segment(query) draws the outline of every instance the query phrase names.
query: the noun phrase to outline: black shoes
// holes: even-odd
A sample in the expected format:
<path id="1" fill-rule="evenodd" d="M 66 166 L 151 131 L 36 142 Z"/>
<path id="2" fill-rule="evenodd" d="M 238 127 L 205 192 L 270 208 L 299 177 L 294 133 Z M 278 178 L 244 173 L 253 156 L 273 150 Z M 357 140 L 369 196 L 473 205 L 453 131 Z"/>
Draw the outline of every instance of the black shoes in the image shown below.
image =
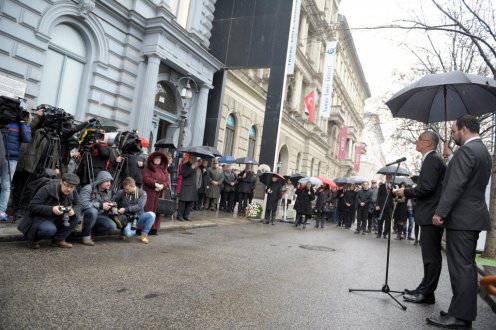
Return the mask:
<path id="1" fill-rule="evenodd" d="M 193 221 L 188 217 L 187 217 L 182 218 L 186 221 Z"/>
<path id="2" fill-rule="evenodd" d="M 414 295 L 418 294 L 418 290 L 416 289 L 412 290 L 406 289 L 405 288 L 404 293 L 410 295 Z"/>
<path id="3" fill-rule="evenodd" d="M 408 302 L 420 304 L 434 304 L 435 302 L 435 297 L 434 295 L 428 296 L 424 296 L 423 294 L 419 293 L 415 295 L 413 295 L 405 294 L 403 297 L 404 300 Z"/>
<path id="4" fill-rule="evenodd" d="M 445 315 L 443 316 L 426 318 L 427 323 L 431 325 L 443 328 L 456 329 L 470 329 L 472 326 L 472 322 L 470 321 L 459 319 L 455 317 L 449 315 Z"/>

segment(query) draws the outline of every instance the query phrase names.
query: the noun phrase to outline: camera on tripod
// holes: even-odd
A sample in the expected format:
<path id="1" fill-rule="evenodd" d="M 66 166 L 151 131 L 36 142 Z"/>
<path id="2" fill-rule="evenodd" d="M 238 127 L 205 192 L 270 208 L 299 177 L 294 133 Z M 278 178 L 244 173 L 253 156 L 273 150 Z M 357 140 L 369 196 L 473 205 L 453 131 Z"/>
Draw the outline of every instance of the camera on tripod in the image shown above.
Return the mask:
<path id="1" fill-rule="evenodd" d="M 63 212 L 62 218 L 63 226 L 68 227 L 70 226 L 69 220 L 70 218 L 69 214 L 72 209 L 72 207 L 70 206 L 63 206 L 58 209 L 62 212 Z"/>
<path id="2" fill-rule="evenodd" d="M 11 122 L 17 122 L 21 120 L 28 121 L 22 118 L 29 118 L 29 112 L 26 111 L 21 103 L 21 99 L 16 99 L 5 96 L 0 96 L 0 125 L 7 125 Z"/>
<path id="3" fill-rule="evenodd" d="M 54 130 L 58 130 L 58 131 L 71 129 L 73 125 L 74 117 L 70 114 L 67 113 L 64 109 L 55 107 L 48 104 L 41 104 L 35 109 L 37 110 L 44 109 L 44 117 L 43 126 Z"/>

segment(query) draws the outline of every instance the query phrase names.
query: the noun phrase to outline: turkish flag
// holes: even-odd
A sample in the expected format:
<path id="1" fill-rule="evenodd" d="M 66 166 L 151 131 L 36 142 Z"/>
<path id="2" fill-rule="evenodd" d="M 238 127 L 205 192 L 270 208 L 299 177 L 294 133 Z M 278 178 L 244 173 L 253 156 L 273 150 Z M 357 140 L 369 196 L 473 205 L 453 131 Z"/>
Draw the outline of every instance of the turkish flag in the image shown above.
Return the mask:
<path id="1" fill-rule="evenodd" d="M 315 90 L 312 90 L 304 99 L 305 109 L 305 113 L 309 115 L 309 121 L 312 122 L 315 120 Z"/>

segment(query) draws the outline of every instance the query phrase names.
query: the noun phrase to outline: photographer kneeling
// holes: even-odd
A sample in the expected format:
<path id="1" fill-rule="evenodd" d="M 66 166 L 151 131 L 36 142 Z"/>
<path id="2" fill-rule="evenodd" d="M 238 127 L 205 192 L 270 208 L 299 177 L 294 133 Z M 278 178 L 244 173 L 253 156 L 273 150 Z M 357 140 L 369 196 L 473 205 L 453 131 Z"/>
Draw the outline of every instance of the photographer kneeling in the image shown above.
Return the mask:
<path id="1" fill-rule="evenodd" d="M 66 173 L 59 182 L 54 182 L 46 185 L 40 188 L 33 198 L 28 208 L 29 214 L 24 217 L 23 221 L 19 224 L 18 228 L 28 240 L 28 246 L 33 249 L 39 249 L 39 240 L 45 238 L 52 238 L 52 247 L 71 248 L 73 245 L 64 241 L 74 229 L 76 225 L 79 221 L 81 209 L 78 199 L 78 195 L 75 189 L 80 181 L 76 174 Z"/>
<path id="2" fill-rule="evenodd" d="M 100 235 L 110 234 L 117 229 L 115 222 L 109 217 L 112 208 L 114 204 L 111 200 L 111 187 L 113 179 L 109 172 L 105 171 L 101 171 L 93 183 L 85 185 L 80 192 L 80 201 L 83 211 L 84 218 L 82 232 L 82 244 L 89 246 L 96 245 L 91 238 L 92 233 Z"/>
<path id="3" fill-rule="evenodd" d="M 145 191 L 136 187 L 136 183 L 134 179 L 130 177 L 126 177 L 123 181 L 123 188 L 117 192 L 113 198 L 113 201 L 117 203 L 120 222 L 122 223 L 121 239 L 124 239 L 125 237 L 134 235 L 132 229 L 137 230 L 135 229 L 141 230 L 140 241 L 145 244 L 149 244 L 148 234 L 155 220 L 156 215 L 152 212 L 144 212 L 144 208 L 147 199 L 147 195 Z"/>

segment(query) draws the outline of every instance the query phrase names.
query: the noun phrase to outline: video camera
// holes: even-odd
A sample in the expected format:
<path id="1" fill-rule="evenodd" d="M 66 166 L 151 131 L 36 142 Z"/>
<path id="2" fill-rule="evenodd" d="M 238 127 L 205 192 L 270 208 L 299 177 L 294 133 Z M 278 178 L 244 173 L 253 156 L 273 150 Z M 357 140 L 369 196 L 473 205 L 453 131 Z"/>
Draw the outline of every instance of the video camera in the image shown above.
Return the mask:
<path id="1" fill-rule="evenodd" d="M 29 112 L 25 109 L 23 104 L 21 104 L 21 100 L 25 99 L 16 99 L 5 96 L 0 96 L 0 125 L 7 125 L 12 122 L 28 121 L 29 117 Z"/>
<path id="2" fill-rule="evenodd" d="M 63 226 L 68 227 L 70 226 L 69 219 L 70 218 L 69 214 L 72 209 L 72 207 L 70 206 L 62 206 L 64 207 L 59 207 L 59 210 L 64 213 L 63 214 L 62 216 Z"/>
<path id="3" fill-rule="evenodd" d="M 66 112 L 61 108 L 57 108 L 47 104 L 42 104 L 35 108 L 37 110 L 44 109 L 44 115 L 43 126 L 57 131 L 68 130 L 72 128 L 74 120 L 74 117 Z"/>

